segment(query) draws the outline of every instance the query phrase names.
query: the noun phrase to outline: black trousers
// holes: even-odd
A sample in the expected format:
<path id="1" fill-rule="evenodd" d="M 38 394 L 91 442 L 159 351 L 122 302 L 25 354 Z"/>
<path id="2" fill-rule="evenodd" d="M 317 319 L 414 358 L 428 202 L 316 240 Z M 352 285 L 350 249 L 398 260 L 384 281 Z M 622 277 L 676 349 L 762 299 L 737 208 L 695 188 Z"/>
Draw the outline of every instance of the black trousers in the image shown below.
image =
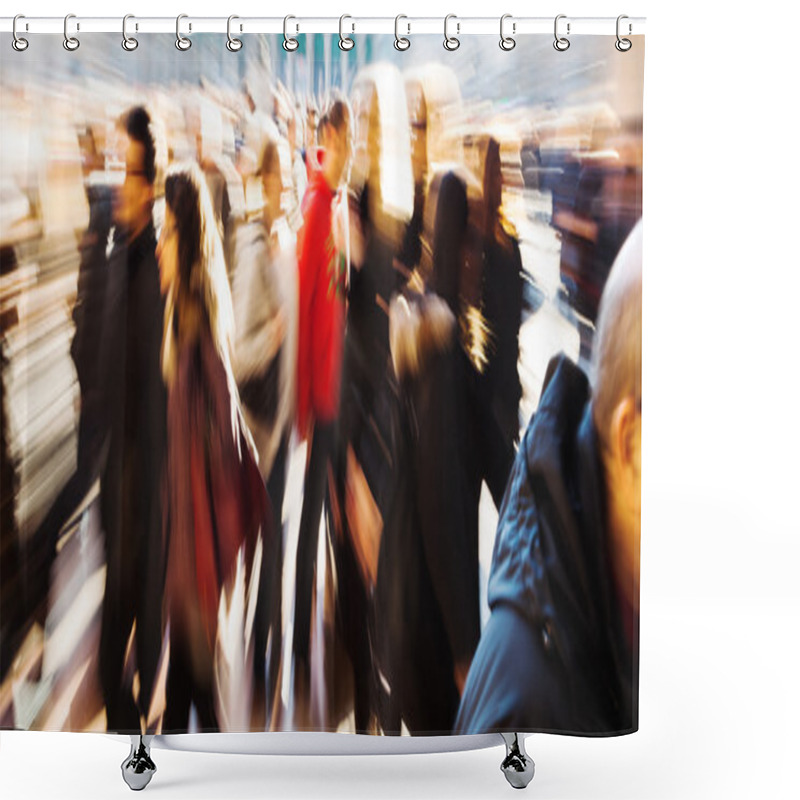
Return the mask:
<path id="1" fill-rule="evenodd" d="M 194 705 L 197 714 L 199 730 L 210 732 L 218 731 L 219 727 L 214 706 L 213 686 L 199 686 L 194 677 L 190 647 L 180 633 L 172 632 L 170 639 L 170 656 L 166 681 L 166 705 L 162 725 L 163 732 L 184 733 L 188 730 L 191 706 Z"/>
<path id="2" fill-rule="evenodd" d="M 261 567 L 257 604 L 254 625 L 255 652 L 254 657 L 254 674 L 257 685 L 263 684 L 269 672 L 268 701 L 273 700 L 279 670 L 282 639 L 282 585 L 283 551 L 282 512 L 284 498 L 289 438 L 288 433 L 282 440 L 278 450 L 266 485 L 272 509 L 272 536 L 265 543 Z M 265 657 L 270 630 L 273 634 L 268 665 Z"/>
<path id="3" fill-rule="evenodd" d="M 140 544 L 137 540 L 136 530 L 122 524 L 117 527 L 108 525 L 105 532 L 106 540 L 105 550 L 107 567 L 105 593 L 103 598 L 99 652 L 99 673 L 106 713 L 108 730 L 123 733 L 140 733 L 140 710 L 134 700 L 129 686 L 123 686 L 123 669 L 126 649 L 134 619 L 143 617 L 143 612 L 140 566 Z M 138 651 L 142 636 L 141 622 L 137 626 L 137 640 L 134 644 Z"/>
<path id="4" fill-rule="evenodd" d="M 328 465 L 333 454 L 335 438 L 335 423 L 316 422 L 311 443 L 311 449 L 305 478 L 304 491 L 296 560 L 295 602 L 294 619 L 293 652 L 295 659 L 308 664 L 312 594 L 318 546 L 318 537 L 323 503 L 326 491 Z"/>
<path id="5" fill-rule="evenodd" d="M 98 461 L 101 438 L 91 414 L 85 412 L 80 415 L 78 433 L 76 470 L 64 485 L 25 548 L 25 572 L 23 579 L 24 608 L 27 619 L 38 618 L 43 624 L 47 611 L 46 604 L 50 583 L 50 575 L 56 556 L 58 538 L 63 526 L 85 498 L 98 474 Z"/>

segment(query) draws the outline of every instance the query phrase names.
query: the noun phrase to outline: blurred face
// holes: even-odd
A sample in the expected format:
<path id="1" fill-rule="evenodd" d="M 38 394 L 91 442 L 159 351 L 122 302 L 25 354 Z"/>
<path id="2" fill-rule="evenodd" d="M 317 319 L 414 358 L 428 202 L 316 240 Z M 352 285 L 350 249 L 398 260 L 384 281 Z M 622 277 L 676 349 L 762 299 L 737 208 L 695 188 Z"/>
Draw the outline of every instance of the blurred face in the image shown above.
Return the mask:
<path id="1" fill-rule="evenodd" d="M 373 94 L 368 123 L 367 140 L 367 152 L 370 168 L 370 180 L 377 184 L 380 178 L 380 119 L 377 94 Z"/>
<path id="2" fill-rule="evenodd" d="M 495 214 L 502 204 L 502 171 L 499 150 L 491 146 L 488 151 L 485 169 L 486 169 L 485 183 L 487 212 L 490 214 Z"/>
<path id="3" fill-rule="evenodd" d="M 316 113 L 312 112 L 307 113 L 305 136 L 305 146 L 308 151 L 315 146 L 315 134 L 318 122 Z"/>
<path id="4" fill-rule="evenodd" d="M 641 534 L 641 414 L 640 409 L 636 414 L 632 424 L 630 433 L 631 445 L 631 456 L 629 486 L 630 525 L 627 534 L 625 548 L 625 556 L 634 589 L 634 595 L 638 600 L 639 588 L 639 565 Z M 633 604 L 638 608 L 638 603 Z"/>
<path id="5" fill-rule="evenodd" d="M 144 229 L 150 220 L 154 195 L 154 188 L 146 179 L 144 169 L 144 146 L 123 133 L 122 142 L 125 154 L 125 179 L 115 195 L 114 208 L 114 218 L 116 223 L 129 231 L 133 237 Z"/>
<path id="6" fill-rule="evenodd" d="M 624 591 L 629 592 L 631 604 L 638 609 L 639 581 L 639 561 L 641 522 L 641 401 L 632 397 L 625 397 L 619 402 L 612 417 L 604 461 L 609 492 L 609 507 L 613 553 L 617 579 Z"/>
<path id="7" fill-rule="evenodd" d="M 160 277 L 160 287 L 162 295 L 166 295 L 173 286 L 177 278 L 178 270 L 178 235 L 175 223 L 175 217 L 168 205 L 165 209 L 164 223 L 156 250 L 156 255 L 158 260 Z"/>
<path id="8" fill-rule="evenodd" d="M 416 184 L 424 182 L 428 167 L 427 160 L 427 112 L 425 100 L 420 88 L 416 86 L 409 86 L 407 90 L 407 100 L 409 113 L 413 171 Z"/>
<path id="9" fill-rule="evenodd" d="M 265 205 L 265 211 L 268 218 L 273 221 L 277 219 L 281 213 L 281 197 L 283 188 L 281 175 L 280 160 L 276 155 L 270 168 L 264 172 L 263 179 L 263 190 Z"/>
<path id="10" fill-rule="evenodd" d="M 349 116 L 346 116 L 340 130 L 331 125 L 326 126 L 324 133 L 325 160 L 324 167 L 332 183 L 337 184 L 341 181 L 351 155 L 352 141 Z"/>

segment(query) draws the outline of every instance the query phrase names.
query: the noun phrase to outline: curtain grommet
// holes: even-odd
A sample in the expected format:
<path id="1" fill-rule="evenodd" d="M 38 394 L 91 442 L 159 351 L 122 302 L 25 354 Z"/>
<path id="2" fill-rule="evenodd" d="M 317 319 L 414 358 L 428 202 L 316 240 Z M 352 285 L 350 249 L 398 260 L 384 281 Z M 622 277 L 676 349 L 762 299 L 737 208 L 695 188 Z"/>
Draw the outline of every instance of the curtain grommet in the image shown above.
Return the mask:
<path id="1" fill-rule="evenodd" d="M 448 27 L 450 19 L 457 19 L 456 14 L 449 14 L 445 17 L 444 24 L 444 40 L 443 45 L 445 49 L 451 52 L 457 50 L 460 46 L 460 40 L 455 36 L 450 36 L 448 32 Z M 460 33 L 460 23 L 456 22 L 456 32 Z"/>
<path id="2" fill-rule="evenodd" d="M 79 48 L 81 42 L 75 37 L 68 34 L 68 24 L 70 19 L 74 19 L 77 15 L 73 14 L 67 14 L 64 19 L 64 36 L 63 45 L 64 49 L 70 52 L 73 52 Z M 76 30 L 79 30 L 79 26 L 77 26 Z"/>
<path id="3" fill-rule="evenodd" d="M 176 19 L 176 38 L 175 45 L 178 50 L 185 51 L 191 47 L 192 43 L 190 39 L 181 34 L 180 27 L 181 20 L 188 18 L 188 14 L 179 14 Z"/>
<path id="4" fill-rule="evenodd" d="M 555 17 L 554 26 L 554 33 L 555 39 L 553 45 L 556 50 L 560 52 L 566 51 L 570 46 L 570 42 L 568 38 L 561 36 L 559 36 L 558 27 L 559 20 L 568 18 L 564 14 L 560 14 Z M 567 34 L 570 34 L 570 23 L 567 21 Z"/>

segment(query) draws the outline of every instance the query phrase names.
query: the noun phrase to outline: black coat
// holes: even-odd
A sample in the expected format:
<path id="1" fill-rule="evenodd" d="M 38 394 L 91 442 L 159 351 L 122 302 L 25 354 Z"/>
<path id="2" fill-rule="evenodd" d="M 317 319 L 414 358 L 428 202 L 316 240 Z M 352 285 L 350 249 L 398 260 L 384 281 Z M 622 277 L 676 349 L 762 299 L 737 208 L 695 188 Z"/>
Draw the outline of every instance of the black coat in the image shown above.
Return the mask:
<path id="1" fill-rule="evenodd" d="M 519 347 L 519 336 L 523 299 L 523 282 L 521 258 L 518 241 L 502 228 L 495 235 L 488 237 L 484 247 L 483 298 L 483 310 L 490 333 L 488 361 L 482 377 L 486 394 L 485 400 L 505 442 L 512 448 L 519 438 L 519 406 L 522 392 L 518 371 Z"/>
<path id="2" fill-rule="evenodd" d="M 108 270 L 106 251 L 108 236 L 112 223 L 112 192 L 107 186 L 87 188 L 91 219 L 80 246 L 81 258 L 79 268 L 76 303 L 73 312 L 75 332 L 71 346 L 71 354 L 75 365 L 81 393 L 81 409 L 79 425 L 78 470 L 81 474 L 80 493 L 97 478 L 97 458 L 102 436 L 103 376 L 101 372 L 101 358 Z"/>
<path id="3" fill-rule="evenodd" d="M 428 296 L 419 303 L 422 324 L 436 335 L 418 335 L 413 348 L 417 355 L 412 366 L 399 368 L 399 404 L 395 418 L 394 449 L 396 464 L 393 472 L 394 492 L 381 543 L 376 593 L 378 662 L 392 690 L 383 710 L 382 725 L 386 733 L 398 731 L 400 717 L 412 734 L 445 734 L 451 731 L 460 700 L 454 674 L 455 663 L 470 663 L 480 635 L 478 555 L 478 497 L 473 494 L 469 455 L 474 449 L 467 398 L 467 379 L 471 366 L 458 342 L 455 318 L 443 302 Z M 440 309 L 432 323 L 434 306 Z"/>
<path id="4" fill-rule="evenodd" d="M 162 472 L 166 442 L 166 390 L 162 379 L 160 358 L 164 309 L 155 254 L 156 238 L 152 223 L 133 241 L 128 243 L 119 231 L 109 258 L 100 373 L 104 386 L 104 423 L 108 451 L 101 477 L 101 518 L 105 536 L 107 568 L 100 647 L 100 670 L 110 730 L 128 730 L 131 726 L 132 710 L 128 691 L 122 689 L 122 661 L 133 618 L 137 625 L 136 655 L 141 685 L 139 709 L 147 712 L 161 648 L 161 611 L 164 565 L 162 535 Z"/>
<path id="5" fill-rule="evenodd" d="M 473 661 L 455 727 L 457 733 L 546 731 L 595 735 L 628 733 L 638 729 L 638 654 L 626 638 L 608 561 L 604 478 L 591 411 L 589 385 L 584 373 L 563 356 L 551 361 L 540 405 L 521 443 L 500 513 L 489 587 L 490 616 Z"/>

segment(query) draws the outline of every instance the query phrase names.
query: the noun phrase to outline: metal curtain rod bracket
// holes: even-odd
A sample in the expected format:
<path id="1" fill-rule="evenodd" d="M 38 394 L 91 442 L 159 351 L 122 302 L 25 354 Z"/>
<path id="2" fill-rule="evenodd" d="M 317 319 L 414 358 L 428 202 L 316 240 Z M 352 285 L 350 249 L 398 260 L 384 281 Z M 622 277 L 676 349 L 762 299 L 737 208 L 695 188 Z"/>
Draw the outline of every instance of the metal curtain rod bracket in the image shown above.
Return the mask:
<path id="1" fill-rule="evenodd" d="M 597 18 L 561 16 L 560 24 L 565 32 L 569 24 L 569 36 L 594 35 L 625 36 L 645 34 L 645 17 L 625 17 L 623 25 L 620 29 L 617 17 Z M 124 17 L 82 17 L 70 16 L 70 31 L 82 35 L 94 33 L 120 33 Z M 30 17 L 19 15 L 16 30 L 19 37 L 31 34 L 64 34 L 65 17 Z M 284 17 L 236 17 L 236 34 L 284 34 Z M 217 33 L 224 36 L 229 35 L 229 17 L 199 17 L 184 15 L 181 29 L 193 33 Z M 340 18 L 296 17 L 293 23 L 293 35 L 312 33 L 340 34 Z M 348 28 L 355 25 L 359 34 L 385 34 L 394 36 L 396 29 L 396 17 L 354 17 L 348 20 Z M 460 37 L 485 34 L 497 37 L 500 14 L 495 17 L 458 17 Z M 513 19 L 515 37 L 531 34 L 553 34 L 554 17 L 515 17 Z M 137 35 L 155 33 L 175 33 L 176 17 L 136 17 L 135 21 Z M 402 24 L 411 26 L 414 34 L 442 35 L 443 17 L 407 17 Z M 0 31 L 11 34 L 14 29 L 14 17 L 4 17 L 0 18 Z"/>

